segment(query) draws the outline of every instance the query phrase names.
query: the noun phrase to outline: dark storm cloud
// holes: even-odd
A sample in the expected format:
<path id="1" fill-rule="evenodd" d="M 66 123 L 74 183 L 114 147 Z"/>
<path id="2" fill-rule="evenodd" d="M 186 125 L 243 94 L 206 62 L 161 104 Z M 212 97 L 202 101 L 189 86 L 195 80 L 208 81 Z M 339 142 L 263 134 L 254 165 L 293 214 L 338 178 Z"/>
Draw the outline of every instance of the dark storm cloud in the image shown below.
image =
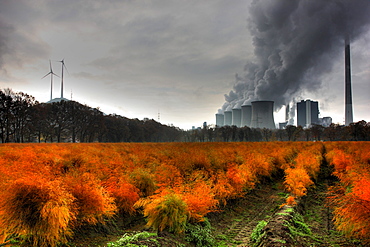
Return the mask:
<path id="1" fill-rule="evenodd" d="M 362 35 L 370 23 L 370 1 L 366 0 L 341 1 L 305 0 L 294 1 L 286 0 L 270 0 L 260 1 L 254 0 L 250 8 L 249 30 L 253 38 L 255 60 L 246 64 L 243 76 L 237 76 L 233 90 L 224 97 L 226 101 L 222 108 L 224 110 L 239 106 L 255 100 L 275 100 L 275 108 L 279 109 L 283 105 L 293 101 L 294 97 L 298 96 L 303 92 L 311 91 L 315 92 L 321 88 L 322 76 L 331 71 L 334 61 L 343 56 L 345 34 L 348 33 L 353 41 Z"/>
<path id="2" fill-rule="evenodd" d="M 247 7 L 250 0 L 235 0 L 231 1 L 219 0 L 205 1 L 191 0 L 187 1 L 177 0 L 142 1 L 118 0 L 103 1 L 99 0 L 16 0 L 0 0 L 0 87 L 8 87 L 35 95 L 39 101 L 48 100 L 48 79 L 39 80 L 48 70 L 48 60 L 51 59 L 54 71 L 60 74 L 60 64 L 56 62 L 64 58 L 71 74 L 65 78 L 65 94 L 73 89 L 73 97 L 95 107 L 101 104 L 114 106 L 118 105 L 120 109 L 130 109 L 130 117 L 150 116 L 160 108 L 164 112 L 168 110 L 167 117 L 175 119 L 186 118 L 181 124 L 186 121 L 196 122 L 211 121 L 214 109 L 222 99 L 223 92 L 229 85 L 224 83 L 237 70 L 243 66 L 249 53 L 248 45 L 244 47 L 248 38 L 246 30 Z M 183 112 L 189 112 L 192 116 L 185 116 L 172 106 L 174 102 L 190 109 L 182 109 Z M 55 80 L 55 91 L 60 81 Z M 168 92 L 164 98 L 163 89 Z M 115 110 L 109 109 L 108 114 Z"/>
<path id="3" fill-rule="evenodd" d="M 39 29 L 44 24 L 38 25 L 39 24 L 34 25 L 36 20 L 40 17 L 40 11 L 28 7 L 27 4 L 16 6 L 13 1 L 8 0 L 4 0 L 0 2 L 0 69 L 7 71 L 13 68 L 22 68 L 24 64 L 32 62 L 47 54 L 50 48 L 39 36 Z M 10 76 L 6 72 L 4 76 Z M 14 17 L 16 21 L 12 21 Z"/>
<path id="4" fill-rule="evenodd" d="M 49 80 L 40 78 L 48 72 L 50 58 L 56 74 L 60 74 L 60 60 L 64 58 L 69 71 L 64 81 L 65 95 L 73 90 L 73 98 L 94 107 L 101 106 L 108 113 L 115 113 L 130 117 L 149 117 L 156 116 L 158 109 L 169 118 L 164 122 L 188 127 L 197 122 L 213 122 L 215 109 L 221 104 L 225 92 L 232 90 L 227 96 L 224 108 L 238 106 L 253 99 L 272 99 L 278 107 L 304 92 L 317 91 L 321 84 L 322 76 L 331 73 L 332 61 L 339 60 L 342 53 L 342 7 L 349 10 L 352 19 L 349 23 L 357 26 L 350 29 L 354 38 L 360 37 L 365 25 L 365 15 L 369 9 L 367 3 L 360 7 L 362 0 L 345 1 L 343 7 L 334 0 L 268 0 L 258 1 L 244 0 L 186 0 L 133 1 L 129 0 L 0 0 L 0 88 L 8 87 L 34 95 L 41 102 L 49 99 Z M 368 47 L 363 48 L 363 52 L 357 47 L 352 54 L 363 54 L 364 65 L 353 69 L 354 75 L 366 87 L 366 69 L 368 65 Z M 235 81 L 228 82 L 236 72 L 245 66 L 244 72 L 235 76 Z M 130 109 L 130 112 L 115 112 L 116 106 L 120 109 Z M 53 89 L 57 90 L 60 82 L 57 78 Z M 358 38 L 362 45 L 370 43 Z M 337 78 L 339 73 L 335 72 L 333 78 Z M 179 123 L 172 119 L 182 119 Z M 177 107 L 181 105 L 181 112 Z"/>
<path id="5" fill-rule="evenodd" d="M 11 26 L 6 24 L 3 20 L 0 19 L 0 69 L 2 68 L 3 62 L 3 56 L 9 52 L 9 49 L 7 44 L 8 38 L 13 30 Z"/>

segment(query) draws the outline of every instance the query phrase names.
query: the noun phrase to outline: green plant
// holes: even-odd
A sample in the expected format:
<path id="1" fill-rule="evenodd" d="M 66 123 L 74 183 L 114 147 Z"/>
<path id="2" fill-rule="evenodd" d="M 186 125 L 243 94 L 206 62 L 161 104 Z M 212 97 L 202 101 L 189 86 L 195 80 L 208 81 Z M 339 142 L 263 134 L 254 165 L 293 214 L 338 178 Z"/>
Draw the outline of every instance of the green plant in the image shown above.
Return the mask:
<path id="1" fill-rule="evenodd" d="M 220 234 L 216 236 L 216 239 L 219 240 L 227 240 L 228 239 L 227 235 L 224 234 Z"/>
<path id="2" fill-rule="evenodd" d="M 305 223 L 303 218 L 300 214 L 296 213 L 295 213 L 292 220 L 294 226 L 296 230 L 302 233 L 310 235 L 312 234 L 310 229 L 306 223 Z"/>
<path id="3" fill-rule="evenodd" d="M 133 247 L 140 246 L 135 244 L 130 243 L 133 242 L 149 238 L 150 237 L 157 236 L 157 234 L 156 233 L 144 232 L 139 232 L 133 234 L 125 233 L 118 241 L 114 242 L 110 242 L 106 245 L 109 247 L 119 247 L 126 246 Z M 145 245 L 139 245 L 143 247 Z"/>
<path id="4" fill-rule="evenodd" d="M 286 213 L 293 213 L 294 211 L 293 207 L 289 207 L 284 210 Z"/>
<path id="5" fill-rule="evenodd" d="M 263 229 L 268 223 L 267 221 L 261 220 L 254 229 L 250 237 L 251 242 L 258 244 L 263 236 L 264 236 Z"/>
<path id="6" fill-rule="evenodd" d="M 279 196 L 283 198 L 286 198 L 290 195 L 288 193 L 284 192 L 279 192 L 278 195 Z"/>
<path id="7" fill-rule="evenodd" d="M 193 243 L 197 246 L 206 246 L 204 247 L 210 246 L 214 246 L 215 242 L 215 238 L 212 234 L 212 228 L 210 223 L 207 218 L 204 218 L 204 220 L 205 221 L 194 224 L 188 223 L 186 227 L 185 236 L 185 240 L 188 242 Z"/>

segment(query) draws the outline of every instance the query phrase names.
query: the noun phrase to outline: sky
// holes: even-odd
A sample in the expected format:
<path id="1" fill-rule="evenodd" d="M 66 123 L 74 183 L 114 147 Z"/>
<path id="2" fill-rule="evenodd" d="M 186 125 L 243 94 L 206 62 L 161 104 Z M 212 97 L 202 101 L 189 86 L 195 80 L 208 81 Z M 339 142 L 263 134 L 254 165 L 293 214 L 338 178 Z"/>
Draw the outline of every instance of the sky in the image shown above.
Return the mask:
<path id="1" fill-rule="evenodd" d="M 332 13 L 333 19 L 340 17 L 340 11 L 333 5 L 324 6 L 325 12 L 314 8 L 323 6 L 306 5 L 308 0 L 297 1 L 279 0 L 254 1 L 250 0 L 183 0 L 111 0 L 107 1 L 93 0 L 0 0 L 0 89 L 8 88 L 30 94 L 40 102 L 50 101 L 50 76 L 43 78 L 49 71 L 49 59 L 55 74 L 61 76 L 61 65 L 60 60 L 64 59 L 68 71 L 64 73 L 64 97 L 92 107 L 97 107 L 106 114 L 116 114 L 130 118 L 147 118 L 185 129 L 202 126 L 203 122 L 214 125 L 216 113 L 239 104 L 250 91 L 254 96 L 247 99 L 271 99 L 275 101 L 275 123 L 284 121 L 284 104 L 294 104 L 302 99 L 318 100 L 321 117 L 331 116 L 334 123 L 344 124 L 344 52 L 341 48 L 340 31 L 330 35 L 321 35 L 318 31 L 323 24 L 311 22 L 316 13 L 323 16 Z M 354 28 L 351 50 L 354 121 L 370 120 L 369 106 L 370 80 L 370 21 L 360 12 L 355 12 L 354 22 L 359 29 Z M 261 68 L 277 54 L 288 72 L 287 57 L 294 58 L 289 52 L 299 50 L 303 39 L 311 50 L 314 44 L 328 44 L 314 56 L 315 52 L 304 53 L 312 63 L 303 63 L 302 67 L 291 67 L 292 72 L 301 69 L 300 74 L 281 79 L 287 82 L 284 86 L 266 79 L 267 67 L 263 76 L 256 81 L 258 73 L 251 68 Z M 54 76 L 53 97 L 60 97 L 60 78 Z M 362 0 L 354 0 L 353 10 L 361 9 Z M 294 65 L 306 59 L 296 60 L 292 59 Z M 342 30 L 339 23 L 333 30 Z M 317 75 L 309 77 L 308 72 Z M 280 93 L 279 88 L 286 89 Z"/>

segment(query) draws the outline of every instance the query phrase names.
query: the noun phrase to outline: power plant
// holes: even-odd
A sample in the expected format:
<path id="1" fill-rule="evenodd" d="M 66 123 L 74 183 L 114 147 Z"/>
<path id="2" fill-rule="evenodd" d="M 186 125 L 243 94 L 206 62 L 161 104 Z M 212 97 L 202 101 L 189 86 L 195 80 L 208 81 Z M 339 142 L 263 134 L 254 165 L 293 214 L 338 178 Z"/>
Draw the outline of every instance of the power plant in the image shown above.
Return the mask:
<path id="1" fill-rule="evenodd" d="M 224 125 L 227 126 L 231 126 L 232 124 L 232 111 L 225 111 L 224 114 Z"/>
<path id="2" fill-rule="evenodd" d="M 246 126 L 254 128 L 262 128 L 275 129 L 275 124 L 273 115 L 273 111 L 274 101 L 254 101 L 249 105 L 244 105 L 240 108 L 235 108 L 230 111 L 225 111 L 223 115 L 220 113 L 216 114 L 216 125 L 220 127 L 225 126 L 229 126 L 234 125 L 238 127 L 242 127 Z M 224 122 L 221 120 L 224 119 Z"/>
<path id="3" fill-rule="evenodd" d="M 317 101 L 305 100 L 307 101 L 302 100 L 302 101 L 297 103 L 297 125 L 300 126 L 304 127 L 308 127 L 313 124 L 319 124 L 319 110 L 318 103 Z"/>
<path id="4" fill-rule="evenodd" d="M 252 106 L 250 105 L 242 105 L 241 108 L 241 126 L 249 126 L 251 125 L 252 111 Z"/>
<path id="5" fill-rule="evenodd" d="M 274 105 L 274 101 L 254 101 L 249 105 L 242 105 L 241 108 L 233 108 L 232 111 L 225 111 L 224 114 L 220 113 L 216 113 L 216 126 L 222 127 L 223 126 L 229 126 L 234 125 L 238 127 L 242 127 L 247 126 L 253 128 L 262 128 L 275 129 L 275 125 L 273 113 Z M 308 128 L 313 124 L 320 124 L 326 127 L 330 125 L 332 121 L 331 117 L 319 118 L 319 109 L 317 101 L 305 100 L 307 101 L 302 100 L 297 103 L 297 126 Z M 345 125 L 347 126 L 353 123 L 352 89 L 351 80 L 350 44 L 349 37 L 346 35 L 345 42 Z M 284 123 L 279 123 L 279 128 L 284 128 L 288 124 L 289 106 L 288 104 L 286 107 L 286 118 Z"/>
<path id="6" fill-rule="evenodd" d="M 220 127 L 224 126 L 224 114 L 217 113 L 216 116 L 216 126 Z"/>
<path id="7" fill-rule="evenodd" d="M 232 109 L 232 125 L 234 125 L 238 127 L 241 127 L 241 109 L 239 108 L 236 108 Z"/>
<path id="8" fill-rule="evenodd" d="M 273 114 L 273 110 L 274 102 L 272 101 L 253 101 L 252 103 L 251 101 L 252 109 L 251 128 L 262 128 L 275 129 L 275 124 Z"/>

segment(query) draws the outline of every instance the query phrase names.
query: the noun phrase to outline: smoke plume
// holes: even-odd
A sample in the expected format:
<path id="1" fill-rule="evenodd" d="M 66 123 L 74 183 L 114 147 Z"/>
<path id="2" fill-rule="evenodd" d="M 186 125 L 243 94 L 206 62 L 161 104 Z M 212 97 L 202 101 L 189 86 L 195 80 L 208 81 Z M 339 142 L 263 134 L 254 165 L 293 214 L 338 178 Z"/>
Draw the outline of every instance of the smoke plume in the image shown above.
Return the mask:
<path id="1" fill-rule="evenodd" d="M 275 102 L 275 110 L 279 109 L 284 105 L 288 104 L 301 93 L 307 91 L 315 91 L 320 89 L 322 76 L 330 72 L 334 61 L 342 56 L 344 52 L 344 38 L 347 33 L 353 41 L 363 33 L 370 22 L 370 0 L 263 0 L 253 0 L 250 9 L 249 30 L 253 39 L 254 52 L 255 58 L 253 62 L 248 62 L 245 66 L 243 75 L 236 75 L 234 87 L 225 97 L 225 102 L 220 112 L 241 106 L 255 100 L 271 100 Z"/>

